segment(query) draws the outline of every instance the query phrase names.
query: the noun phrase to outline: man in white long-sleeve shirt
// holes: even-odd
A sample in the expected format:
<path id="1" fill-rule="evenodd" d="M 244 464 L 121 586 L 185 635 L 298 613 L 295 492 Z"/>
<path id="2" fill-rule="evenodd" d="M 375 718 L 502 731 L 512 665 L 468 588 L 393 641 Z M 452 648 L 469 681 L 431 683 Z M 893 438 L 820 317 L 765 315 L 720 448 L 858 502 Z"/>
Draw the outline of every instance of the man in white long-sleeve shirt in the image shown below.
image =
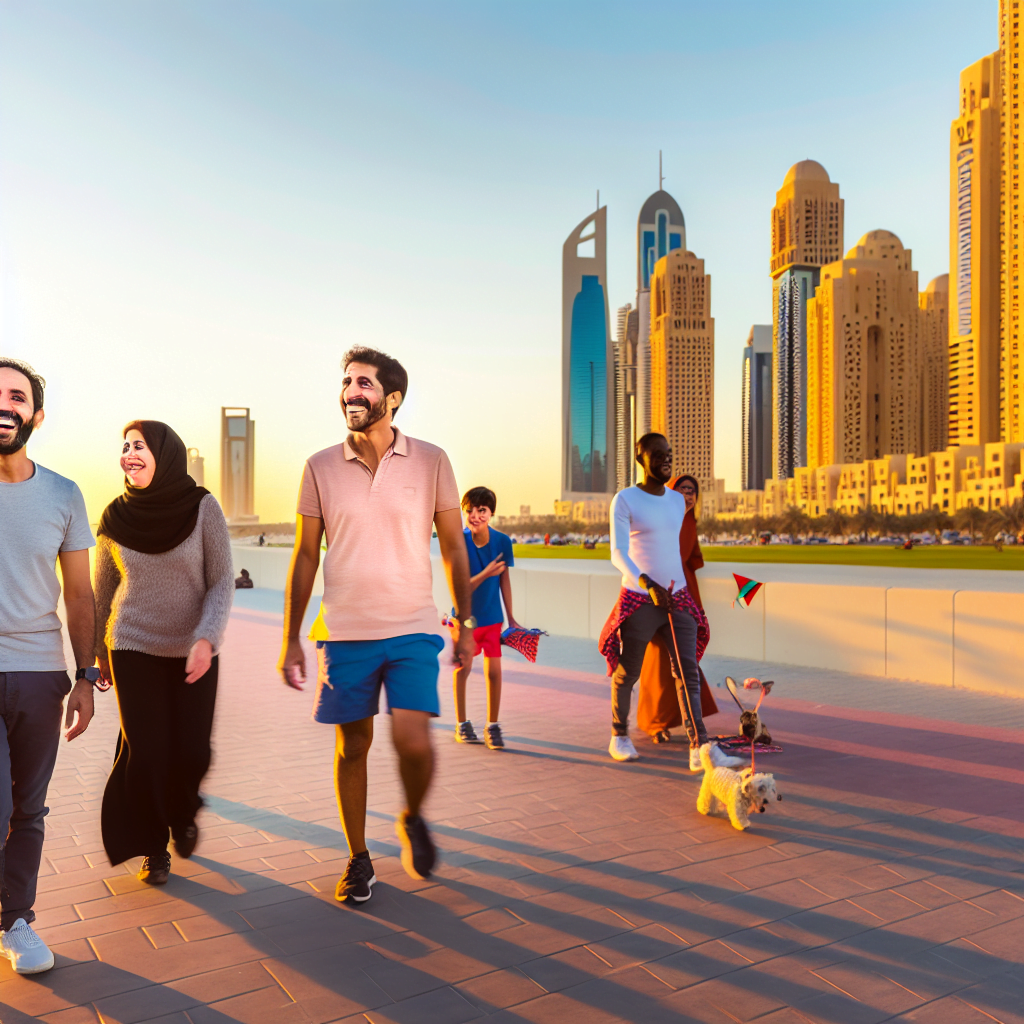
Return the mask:
<path id="1" fill-rule="evenodd" d="M 638 755 L 628 735 L 628 721 L 633 687 L 639 677 L 647 646 L 658 632 L 663 636 L 668 647 L 682 715 L 690 742 L 690 770 L 701 771 L 699 747 L 708 741 L 701 713 L 700 684 L 696 652 L 698 624 L 677 594 L 686 587 L 680 552 L 680 533 L 686 512 L 685 498 L 664 486 L 671 476 L 672 452 L 665 436 L 651 432 L 637 441 L 636 458 L 643 471 L 641 483 L 618 492 L 611 503 L 611 560 L 622 573 L 622 587 L 646 598 L 619 625 L 620 659 L 612 677 L 612 734 L 608 752 L 617 760 L 635 760 Z M 724 754 L 716 745 L 711 748 L 713 764 L 734 767 L 744 762 Z M 677 663 L 669 620 L 671 614 L 681 665 Z M 676 594 L 668 593 L 674 583 Z"/>

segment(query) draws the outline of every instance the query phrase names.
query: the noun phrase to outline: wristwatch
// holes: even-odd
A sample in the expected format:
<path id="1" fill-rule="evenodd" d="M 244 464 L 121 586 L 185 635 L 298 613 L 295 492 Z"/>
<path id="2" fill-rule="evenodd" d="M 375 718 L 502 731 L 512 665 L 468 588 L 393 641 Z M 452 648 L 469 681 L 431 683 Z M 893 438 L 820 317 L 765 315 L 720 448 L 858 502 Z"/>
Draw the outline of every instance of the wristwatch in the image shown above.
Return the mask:
<path id="1" fill-rule="evenodd" d="M 470 617 L 462 621 L 461 624 L 464 627 L 471 630 L 475 630 L 477 627 L 477 619 L 472 614 Z"/>
<path id="2" fill-rule="evenodd" d="M 78 668 L 75 677 L 76 682 L 84 679 L 94 685 L 100 680 L 100 672 L 96 665 L 84 668 Z"/>

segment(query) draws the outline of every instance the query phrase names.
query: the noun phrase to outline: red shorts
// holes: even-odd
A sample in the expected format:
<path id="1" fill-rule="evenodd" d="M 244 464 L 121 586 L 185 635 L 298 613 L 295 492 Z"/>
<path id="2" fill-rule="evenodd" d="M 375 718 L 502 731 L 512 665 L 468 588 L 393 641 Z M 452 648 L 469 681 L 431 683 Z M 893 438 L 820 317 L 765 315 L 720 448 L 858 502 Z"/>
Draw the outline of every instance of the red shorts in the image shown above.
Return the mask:
<path id="1" fill-rule="evenodd" d="M 502 623 L 478 627 L 474 630 L 473 634 L 476 645 L 475 657 L 482 652 L 487 658 L 498 658 L 502 657 L 500 640 L 502 629 Z"/>

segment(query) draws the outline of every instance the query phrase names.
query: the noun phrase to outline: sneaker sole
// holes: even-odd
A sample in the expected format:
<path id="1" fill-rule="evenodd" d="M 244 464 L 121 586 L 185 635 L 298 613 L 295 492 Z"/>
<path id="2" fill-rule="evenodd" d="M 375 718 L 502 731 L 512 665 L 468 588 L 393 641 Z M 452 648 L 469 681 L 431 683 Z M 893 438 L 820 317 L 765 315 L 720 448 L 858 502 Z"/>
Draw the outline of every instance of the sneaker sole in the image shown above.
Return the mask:
<path id="1" fill-rule="evenodd" d="M 349 900 L 359 903 L 368 901 L 372 895 L 372 887 L 377 881 L 375 873 L 367 883 L 370 890 L 367 895 L 363 896 L 356 895 L 351 893 L 341 898 L 335 897 L 338 902 L 346 902 Z"/>
<path id="2" fill-rule="evenodd" d="M 400 841 L 402 847 L 400 861 L 404 869 L 409 876 L 417 880 L 428 880 L 436 863 L 436 853 L 434 865 L 424 873 L 419 872 L 415 867 L 413 860 L 412 846 L 405 833 L 401 830 L 396 821 L 396 834 Z"/>
<path id="3" fill-rule="evenodd" d="M 51 953 L 50 961 L 47 964 L 31 968 L 22 968 L 14 967 L 15 973 L 22 975 L 27 975 L 41 973 L 51 970 L 54 966 L 55 960 Z"/>
<path id="4" fill-rule="evenodd" d="M 479 738 L 471 739 L 467 739 L 460 737 L 456 735 L 454 738 L 455 742 L 463 744 L 472 745 L 478 745 L 483 742 Z"/>

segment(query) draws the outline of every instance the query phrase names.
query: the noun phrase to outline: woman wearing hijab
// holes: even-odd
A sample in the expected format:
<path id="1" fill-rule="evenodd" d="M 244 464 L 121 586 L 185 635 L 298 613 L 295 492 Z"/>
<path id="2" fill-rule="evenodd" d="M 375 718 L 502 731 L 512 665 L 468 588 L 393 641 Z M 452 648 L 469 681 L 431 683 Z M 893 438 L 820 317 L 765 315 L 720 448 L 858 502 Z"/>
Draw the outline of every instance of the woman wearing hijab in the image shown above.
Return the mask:
<path id="1" fill-rule="evenodd" d="M 682 719 L 667 644 L 657 635 L 648 646 L 641 671 L 637 715 L 638 727 L 648 733 L 656 743 L 668 742 L 671 737 L 670 730 L 682 726 Z M 687 587 L 699 607 L 703 610 L 696 573 L 704 564 L 698 538 L 696 515 L 696 505 L 699 495 L 699 484 L 692 475 L 682 475 L 672 479 L 668 486 L 682 494 L 686 502 L 687 509 L 680 535 L 680 553 Z M 704 718 L 717 713 L 718 708 L 703 673 L 700 669 L 701 711 Z"/>
<path id="2" fill-rule="evenodd" d="M 107 855 L 114 866 L 136 856 L 144 857 L 139 879 L 154 886 L 166 883 L 170 872 L 169 835 L 179 856 L 190 857 L 199 839 L 195 816 L 202 804 L 198 788 L 210 764 L 210 744 L 218 675 L 218 651 L 226 626 L 234 589 L 230 541 L 224 515 L 215 497 L 188 477 L 186 447 L 167 424 L 142 419 L 126 426 L 120 464 L 125 476 L 125 493 L 106 507 L 99 522 L 95 577 L 98 622 L 103 624 L 97 652 L 102 677 L 115 685 L 122 727 L 115 762 L 105 789 L 101 815 L 102 836 Z"/>

